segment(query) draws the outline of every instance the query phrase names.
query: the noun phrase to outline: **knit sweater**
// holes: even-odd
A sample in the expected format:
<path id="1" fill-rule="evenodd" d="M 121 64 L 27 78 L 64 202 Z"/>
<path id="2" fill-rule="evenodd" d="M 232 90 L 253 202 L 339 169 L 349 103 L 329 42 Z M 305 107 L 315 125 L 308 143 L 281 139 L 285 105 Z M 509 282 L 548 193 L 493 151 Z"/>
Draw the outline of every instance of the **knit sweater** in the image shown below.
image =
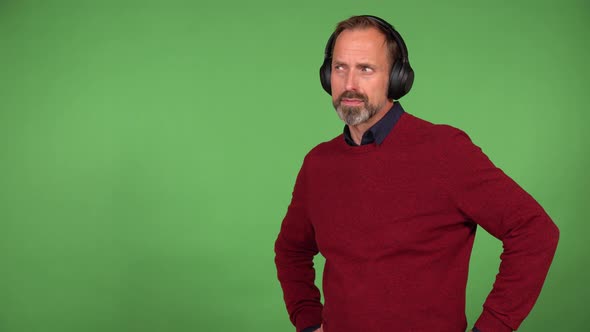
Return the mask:
<path id="1" fill-rule="evenodd" d="M 322 324 L 324 332 L 395 332 L 463 332 L 467 327 L 465 312 L 465 296 L 469 261 L 477 224 L 504 243 L 501 262 L 494 286 L 483 306 L 483 312 L 475 324 L 482 332 L 515 331 L 532 308 L 540 292 L 557 246 L 559 231 L 540 205 L 516 183 L 492 163 L 464 132 L 447 125 L 434 125 L 405 112 L 383 143 L 353 147 L 346 144 L 341 135 L 312 149 L 305 158 L 294 187 L 292 198 L 275 244 L 275 262 L 290 319 L 298 331 L 310 326 Z M 323 279 L 324 305 L 320 301 L 320 293 L 314 282 L 313 258 L 319 251 L 325 258 Z"/>

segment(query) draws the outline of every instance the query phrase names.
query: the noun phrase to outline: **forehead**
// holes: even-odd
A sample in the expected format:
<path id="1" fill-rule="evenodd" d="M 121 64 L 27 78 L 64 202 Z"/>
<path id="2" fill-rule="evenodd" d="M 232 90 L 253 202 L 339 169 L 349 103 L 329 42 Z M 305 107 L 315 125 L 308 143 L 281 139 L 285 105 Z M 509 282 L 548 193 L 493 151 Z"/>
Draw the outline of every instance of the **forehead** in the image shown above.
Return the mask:
<path id="1" fill-rule="evenodd" d="M 339 34 L 336 40 L 333 51 L 333 59 L 341 61 L 350 60 L 361 58 L 364 60 L 381 61 L 387 61 L 387 45 L 385 35 L 376 28 L 370 27 L 371 28 L 359 29 L 346 29 Z"/>

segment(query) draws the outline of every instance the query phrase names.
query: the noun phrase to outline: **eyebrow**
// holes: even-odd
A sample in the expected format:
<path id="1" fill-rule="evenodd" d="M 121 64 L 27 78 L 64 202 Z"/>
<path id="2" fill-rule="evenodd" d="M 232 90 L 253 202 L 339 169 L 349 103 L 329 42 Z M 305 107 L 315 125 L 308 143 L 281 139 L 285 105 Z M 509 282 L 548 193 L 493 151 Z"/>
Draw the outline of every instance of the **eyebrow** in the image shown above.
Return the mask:
<path id="1" fill-rule="evenodd" d="M 378 66 L 374 64 L 365 62 L 361 63 L 358 63 L 355 65 L 358 69 L 358 67 L 362 67 L 377 68 Z M 333 65 L 340 65 L 349 66 L 347 63 L 340 61 L 334 60 L 332 64 Z"/>
<path id="2" fill-rule="evenodd" d="M 357 67 L 366 67 L 373 68 L 377 67 L 376 65 L 369 63 L 361 63 L 357 64 Z"/>

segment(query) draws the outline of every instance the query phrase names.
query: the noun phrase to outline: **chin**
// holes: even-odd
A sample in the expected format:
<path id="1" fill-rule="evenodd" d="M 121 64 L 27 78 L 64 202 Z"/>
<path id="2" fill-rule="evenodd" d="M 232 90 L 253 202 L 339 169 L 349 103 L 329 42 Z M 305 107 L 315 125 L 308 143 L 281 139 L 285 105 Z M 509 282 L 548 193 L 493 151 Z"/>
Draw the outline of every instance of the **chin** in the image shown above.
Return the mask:
<path id="1" fill-rule="evenodd" d="M 370 114 L 367 110 L 363 108 L 359 109 L 351 109 L 341 110 L 343 109 L 338 107 L 337 112 L 339 116 L 343 122 L 350 126 L 355 126 L 367 122 L 374 115 Z"/>

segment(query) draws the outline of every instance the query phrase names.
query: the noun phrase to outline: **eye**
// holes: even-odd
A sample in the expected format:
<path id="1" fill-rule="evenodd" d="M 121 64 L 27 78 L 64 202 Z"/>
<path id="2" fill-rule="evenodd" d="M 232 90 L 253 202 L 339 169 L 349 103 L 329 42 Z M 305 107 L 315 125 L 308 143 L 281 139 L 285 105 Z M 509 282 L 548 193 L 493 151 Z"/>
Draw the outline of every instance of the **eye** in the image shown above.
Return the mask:
<path id="1" fill-rule="evenodd" d="M 371 67 L 367 66 L 363 66 L 362 68 L 361 66 L 361 71 L 364 72 L 368 73 L 373 72 L 373 69 Z"/>

